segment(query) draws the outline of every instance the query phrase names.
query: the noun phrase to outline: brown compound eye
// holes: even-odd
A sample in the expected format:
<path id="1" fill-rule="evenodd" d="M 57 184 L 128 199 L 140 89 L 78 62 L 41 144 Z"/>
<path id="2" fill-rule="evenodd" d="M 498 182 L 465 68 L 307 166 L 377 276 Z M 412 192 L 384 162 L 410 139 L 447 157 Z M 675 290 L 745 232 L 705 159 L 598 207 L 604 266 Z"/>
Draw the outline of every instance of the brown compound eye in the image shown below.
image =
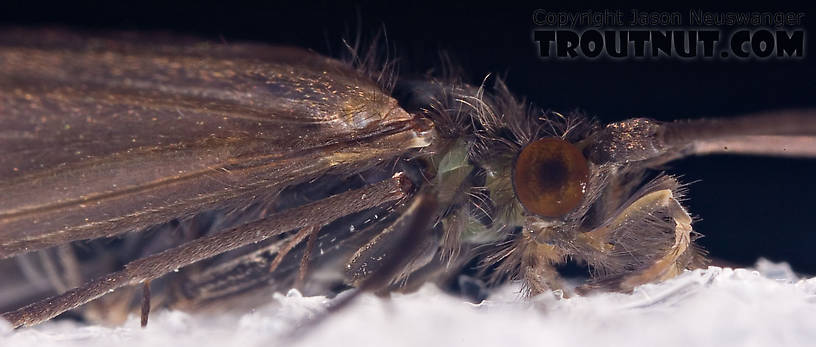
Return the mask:
<path id="1" fill-rule="evenodd" d="M 531 143 L 523 148 L 515 163 L 513 178 L 513 183 L 516 195 L 521 203 L 528 211 L 544 217 L 560 217 L 576 208 L 581 201 L 585 193 L 589 172 L 587 161 L 579 149 L 570 143 L 559 138 L 544 138 Z"/>

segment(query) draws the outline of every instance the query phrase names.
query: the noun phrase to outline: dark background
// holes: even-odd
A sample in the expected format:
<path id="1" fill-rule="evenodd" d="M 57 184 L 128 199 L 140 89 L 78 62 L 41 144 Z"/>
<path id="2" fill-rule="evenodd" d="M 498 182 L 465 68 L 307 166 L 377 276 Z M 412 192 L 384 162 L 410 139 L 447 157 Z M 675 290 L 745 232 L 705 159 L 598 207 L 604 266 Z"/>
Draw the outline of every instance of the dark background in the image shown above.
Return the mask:
<path id="1" fill-rule="evenodd" d="M 545 1 L 522 4 L 461 2 L 416 4 L 400 3 L 270 2 L 260 6 L 243 6 L 233 2 L 224 3 L 128 4 L 113 1 L 82 5 L 8 1 L 0 6 L 0 25 L 67 26 L 98 30 L 162 30 L 197 35 L 207 39 L 233 41 L 248 40 L 296 45 L 335 55 L 345 33 L 355 33 L 358 25 L 366 36 L 385 28 L 390 43 L 396 48 L 402 75 L 417 75 L 440 65 L 439 52 L 444 49 L 467 74 L 466 79 L 477 84 L 487 72 L 504 75 L 511 90 L 545 108 L 562 111 L 579 108 L 606 122 L 636 116 L 645 116 L 663 120 L 692 117 L 723 116 L 773 109 L 815 107 L 813 53 L 806 48 L 804 59 L 770 60 L 702 60 L 682 61 L 678 59 L 548 61 L 537 58 L 537 47 L 532 40 L 532 12 L 537 8 L 575 12 L 588 9 L 659 10 L 653 4 L 618 6 L 591 4 L 555 4 Z M 669 172 L 682 175 L 685 182 L 693 182 L 688 204 L 691 212 L 703 219 L 693 226 L 707 236 L 700 241 L 714 257 L 740 264 L 752 264 L 760 256 L 791 263 L 795 270 L 816 275 L 816 229 L 814 215 L 816 211 L 816 160 L 803 160 L 724 156 L 713 156 L 687 159 L 673 164 Z M 696 7 L 685 3 L 663 8 L 682 12 L 686 21 L 689 8 L 731 11 L 787 11 L 806 12 L 804 23 L 808 44 L 813 43 L 812 16 L 816 13 L 798 5 L 774 1 L 755 6 L 740 4 Z"/>

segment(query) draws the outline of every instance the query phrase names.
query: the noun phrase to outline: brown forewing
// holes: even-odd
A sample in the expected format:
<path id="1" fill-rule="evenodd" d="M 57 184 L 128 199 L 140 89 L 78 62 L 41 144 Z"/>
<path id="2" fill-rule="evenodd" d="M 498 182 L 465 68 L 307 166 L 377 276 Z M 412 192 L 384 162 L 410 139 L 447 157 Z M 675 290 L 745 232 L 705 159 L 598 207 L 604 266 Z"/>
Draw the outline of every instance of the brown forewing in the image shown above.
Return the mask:
<path id="1" fill-rule="evenodd" d="M 74 240 L 109 236 L 187 216 L 208 208 L 238 206 L 260 196 L 271 196 L 287 186 L 306 181 L 334 169 L 359 169 L 404 152 L 407 147 L 425 145 L 413 128 L 413 118 L 369 78 L 341 62 L 302 49 L 256 45 L 193 44 L 177 45 L 126 43 L 120 40 L 90 39 L 54 31 L 0 33 L 0 259 Z"/>

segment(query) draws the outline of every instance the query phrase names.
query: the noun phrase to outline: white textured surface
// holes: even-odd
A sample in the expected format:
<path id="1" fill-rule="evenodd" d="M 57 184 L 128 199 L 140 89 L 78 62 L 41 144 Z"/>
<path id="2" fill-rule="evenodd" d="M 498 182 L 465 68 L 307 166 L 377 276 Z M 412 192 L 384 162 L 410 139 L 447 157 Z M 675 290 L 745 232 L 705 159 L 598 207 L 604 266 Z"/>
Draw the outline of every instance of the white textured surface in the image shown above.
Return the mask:
<path id="1" fill-rule="evenodd" d="M 660 284 L 643 286 L 630 295 L 607 294 L 559 300 L 548 294 L 533 300 L 521 300 L 510 287 L 477 306 L 443 294 L 430 285 L 416 293 L 383 299 L 367 295 L 360 298 L 349 308 L 331 317 L 308 335 L 291 343 L 281 340 L 281 335 L 325 307 L 327 300 L 321 297 L 302 297 L 296 293 L 270 295 L 270 304 L 250 314 L 209 317 L 192 316 L 178 312 L 157 312 L 151 315 L 149 328 L 140 330 L 137 317 L 133 317 L 121 328 L 111 328 L 78 325 L 70 322 L 55 322 L 28 329 L 13 330 L 0 321 L 0 346 L 173 346 L 383 346 L 722 346 L 813 346 L 816 341 L 816 279 L 797 279 L 786 265 L 759 261 L 757 270 L 712 268 L 688 272 L 673 280 Z"/>

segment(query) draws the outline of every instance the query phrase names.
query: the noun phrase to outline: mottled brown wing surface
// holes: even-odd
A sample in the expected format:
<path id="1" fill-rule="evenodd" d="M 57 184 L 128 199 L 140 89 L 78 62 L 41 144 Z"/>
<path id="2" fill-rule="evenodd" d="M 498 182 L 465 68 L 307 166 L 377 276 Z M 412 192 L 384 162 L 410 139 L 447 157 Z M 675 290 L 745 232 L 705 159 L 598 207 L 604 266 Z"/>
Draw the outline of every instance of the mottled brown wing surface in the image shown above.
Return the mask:
<path id="1" fill-rule="evenodd" d="M 70 241 L 114 235 L 188 216 L 216 206 L 222 208 L 254 198 L 273 195 L 289 185 L 301 183 L 332 170 L 359 169 L 403 153 L 408 148 L 426 145 L 413 129 L 413 118 L 371 79 L 346 64 L 302 49 L 258 45 L 192 44 L 185 45 L 130 43 L 121 40 L 95 39 L 54 31 L 10 31 L 0 33 L 0 252 L 0 259 Z"/>

